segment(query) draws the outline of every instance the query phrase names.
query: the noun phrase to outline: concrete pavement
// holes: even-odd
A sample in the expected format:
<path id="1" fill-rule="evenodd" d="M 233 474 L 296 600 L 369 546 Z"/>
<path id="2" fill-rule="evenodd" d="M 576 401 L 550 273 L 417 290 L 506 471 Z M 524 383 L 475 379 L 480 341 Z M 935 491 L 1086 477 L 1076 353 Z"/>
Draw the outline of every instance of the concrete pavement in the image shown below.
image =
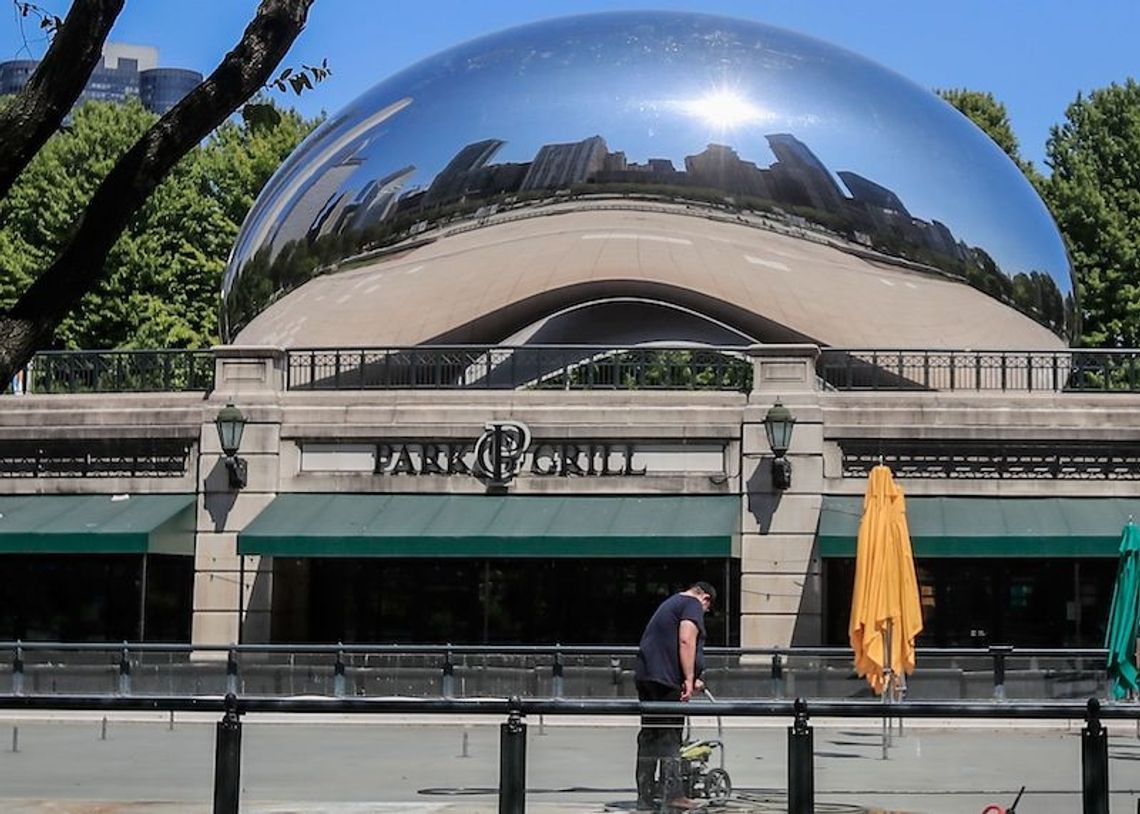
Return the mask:
<path id="1" fill-rule="evenodd" d="M 499 722 L 399 723 L 374 719 L 367 724 L 246 716 L 243 731 L 243 811 L 252 814 L 316 814 L 320 812 L 418 814 L 433 812 L 487 814 L 497 811 Z M 989 803 L 1009 806 L 1021 785 L 1028 787 L 1018 812 L 1072 812 L 1080 809 L 1080 726 L 986 727 L 909 726 L 883 761 L 878 724 L 848 721 L 814 727 L 816 798 L 819 812 L 897 811 L 926 813 L 979 812 Z M 214 724 L 208 719 L 168 721 L 108 719 L 105 741 L 100 718 L 24 719 L 0 720 L 0 811 L 4 814 L 204 814 L 211 809 Z M 632 766 L 636 728 L 631 722 L 606 726 L 561 720 L 528 723 L 528 813 L 627 811 L 633 799 Z M 786 735 L 783 727 L 734 725 L 724 729 L 725 764 L 739 790 L 730 811 L 786 811 Z M 1134 812 L 1140 791 L 1140 745 L 1134 723 L 1110 723 L 1110 779 L 1114 810 Z M 11 751 L 12 727 L 18 727 L 18 752 Z M 716 735 L 711 725 L 697 731 L 702 736 Z"/>

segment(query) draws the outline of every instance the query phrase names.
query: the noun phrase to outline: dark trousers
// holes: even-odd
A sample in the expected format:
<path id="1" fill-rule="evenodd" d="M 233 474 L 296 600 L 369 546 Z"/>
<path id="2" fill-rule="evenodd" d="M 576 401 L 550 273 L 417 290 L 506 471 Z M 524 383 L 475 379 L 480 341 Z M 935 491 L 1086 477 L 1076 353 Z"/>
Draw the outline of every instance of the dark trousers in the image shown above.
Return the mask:
<path id="1" fill-rule="evenodd" d="M 649 802 L 659 795 L 667 801 L 684 796 L 681 788 L 679 759 L 684 721 L 682 716 L 642 715 L 637 744 L 636 780 L 638 799 L 643 802 Z M 680 701 L 682 689 L 648 681 L 637 681 L 638 698 L 642 701 Z M 657 771 L 659 766 L 661 771 L 658 778 Z"/>

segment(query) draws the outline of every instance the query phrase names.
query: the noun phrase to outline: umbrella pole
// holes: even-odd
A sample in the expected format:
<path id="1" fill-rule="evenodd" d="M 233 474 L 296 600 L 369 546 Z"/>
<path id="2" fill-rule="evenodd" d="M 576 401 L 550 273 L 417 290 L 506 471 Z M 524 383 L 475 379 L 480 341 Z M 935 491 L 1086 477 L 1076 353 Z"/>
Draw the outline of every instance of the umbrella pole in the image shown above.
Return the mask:
<path id="1" fill-rule="evenodd" d="M 883 638 L 884 646 L 883 671 L 884 681 L 881 698 L 884 708 L 882 724 L 882 752 L 881 759 L 886 760 L 888 756 L 888 750 L 891 745 L 891 725 L 890 706 L 892 699 L 893 675 L 890 661 L 892 632 L 892 621 L 889 617 L 886 622 L 885 634 Z"/>

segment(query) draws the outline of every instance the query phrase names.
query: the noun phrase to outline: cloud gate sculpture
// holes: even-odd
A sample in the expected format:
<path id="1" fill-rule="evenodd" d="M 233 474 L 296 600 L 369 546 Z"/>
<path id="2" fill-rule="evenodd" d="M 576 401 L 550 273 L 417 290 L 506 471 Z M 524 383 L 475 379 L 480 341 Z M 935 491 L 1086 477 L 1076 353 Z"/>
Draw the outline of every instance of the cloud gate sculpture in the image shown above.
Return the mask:
<path id="1" fill-rule="evenodd" d="M 460 344 L 693 342 L 720 345 L 799 341 L 845 347 L 1058 348 L 1076 335 L 1073 277 L 1060 235 L 1043 203 L 1014 164 L 977 128 L 934 94 L 853 53 L 801 35 L 753 22 L 697 14 L 625 12 L 551 20 L 483 37 L 433 56 L 380 83 L 321 125 L 277 171 L 258 198 L 237 239 L 223 282 L 222 326 L 226 341 L 294 347 L 362 347 Z"/>

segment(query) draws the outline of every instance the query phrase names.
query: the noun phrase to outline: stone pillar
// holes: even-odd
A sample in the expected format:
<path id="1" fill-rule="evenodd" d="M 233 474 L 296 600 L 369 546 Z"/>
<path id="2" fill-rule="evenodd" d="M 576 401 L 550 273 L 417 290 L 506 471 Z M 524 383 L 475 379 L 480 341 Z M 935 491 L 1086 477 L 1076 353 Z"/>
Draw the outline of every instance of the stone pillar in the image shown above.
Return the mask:
<path id="1" fill-rule="evenodd" d="M 280 396 L 284 388 L 285 353 L 277 348 L 225 346 L 214 349 L 216 362 L 215 385 L 204 410 L 199 443 L 199 494 L 192 636 L 192 644 L 223 644 L 269 641 L 272 592 L 272 558 L 237 555 L 237 533 L 273 500 L 277 493 L 280 474 Z M 219 410 L 230 402 L 243 413 L 246 423 L 238 454 L 248 465 L 248 484 L 241 489 L 231 487 L 214 421 Z"/>
<path id="2" fill-rule="evenodd" d="M 741 549 L 741 644 L 745 647 L 760 647 L 819 644 L 822 636 L 821 571 L 815 540 L 822 500 L 823 478 L 823 427 L 815 365 L 820 349 L 813 345 L 767 345 L 750 348 L 754 364 L 754 382 L 742 429 L 742 476 L 744 496 Z M 791 487 L 779 491 L 772 486 L 771 466 L 773 458 L 763 424 L 767 411 L 777 400 L 787 407 L 796 421 L 787 457 L 792 466 Z"/>

